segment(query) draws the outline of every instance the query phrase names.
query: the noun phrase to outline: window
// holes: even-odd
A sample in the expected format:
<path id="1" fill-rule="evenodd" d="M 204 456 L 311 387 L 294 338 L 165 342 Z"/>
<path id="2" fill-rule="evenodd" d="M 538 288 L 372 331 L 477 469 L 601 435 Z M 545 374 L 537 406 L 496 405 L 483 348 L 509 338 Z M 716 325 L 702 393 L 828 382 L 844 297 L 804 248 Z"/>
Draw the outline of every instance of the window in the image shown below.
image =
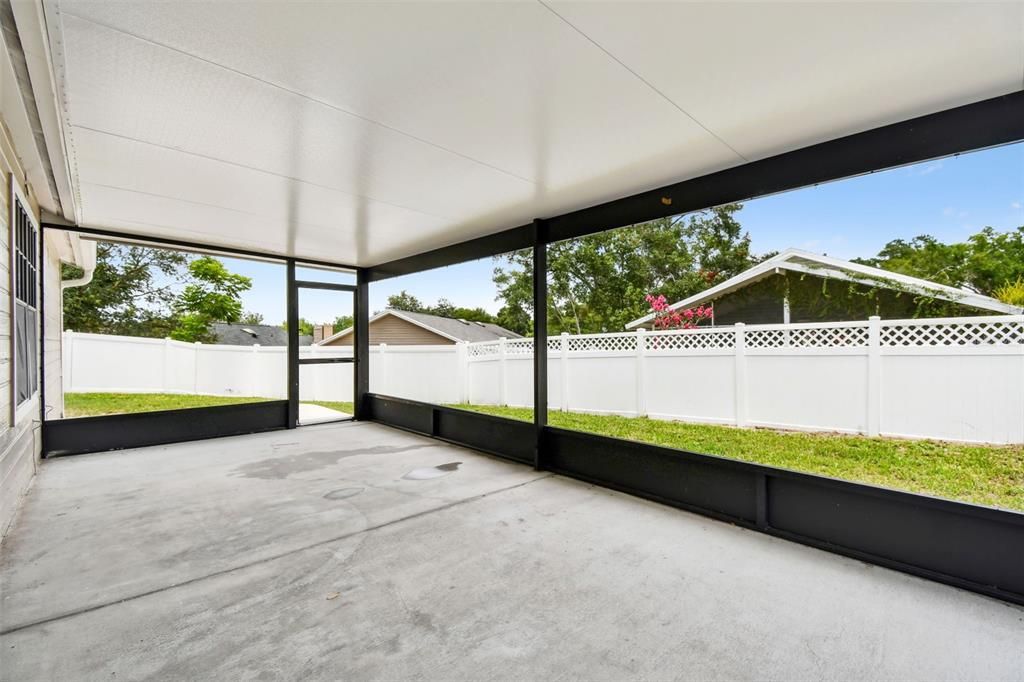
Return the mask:
<path id="1" fill-rule="evenodd" d="M 38 392 L 38 331 L 39 327 L 38 296 L 38 270 L 39 255 L 38 228 L 13 177 L 11 184 L 11 267 L 13 363 L 13 402 L 16 409 Z"/>

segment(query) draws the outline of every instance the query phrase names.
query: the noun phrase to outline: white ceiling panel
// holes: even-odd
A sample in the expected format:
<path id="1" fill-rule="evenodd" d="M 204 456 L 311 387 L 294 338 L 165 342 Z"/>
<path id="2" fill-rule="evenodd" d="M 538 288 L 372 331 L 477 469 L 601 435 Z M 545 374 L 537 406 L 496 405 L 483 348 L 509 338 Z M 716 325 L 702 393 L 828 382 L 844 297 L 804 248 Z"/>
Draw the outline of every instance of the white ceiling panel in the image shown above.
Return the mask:
<path id="1" fill-rule="evenodd" d="M 83 223 L 101 227 L 117 219 L 120 210 L 118 204 L 126 192 L 167 200 L 161 203 L 161 225 L 180 224 L 184 217 L 169 219 L 178 212 L 193 218 L 202 207 L 213 210 L 214 216 L 228 210 L 233 219 L 212 221 L 202 225 L 203 240 L 228 247 L 236 235 L 251 240 L 258 239 L 262 249 L 278 253 L 290 253 L 291 238 L 314 231 L 321 236 L 332 236 L 331 249 L 344 243 L 346 250 L 366 259 L 369 245 L 364 231 L 346 230 L 344 226 L 372 223 L 377 234 L 389 241 L 426 226 L 435 230 L 447 224 L 442 219 L 379 202 L 374 202 L 336 190 L 169 149 L 79 128 L 75 133 L 80 182 L 87 200 L 83 202 Z M 165 229 L 151 234 L 164 237 L 175 237 Z M 122 190 L 122 193 L 98 192 L 98 188 Z M 306 254 L 312 258 L 318 248 L 314 243 Z"/>
<path id="2" fill-rule="evenodd" d="M 760 158 L 913 117 L 1024 89 L 1024 2 L 822 2 L 812 3 L 566 2 L 554 0 L 547 5 L 750 160 Z"/>
<path id="3" fill-rule="evenodd" d="M 761 156 L 1021 88 L 1024 69 L 1021 5 L 939 4 L 765 4 L 465 2 L 313 3 L 47 1 L 52 56 L 63 98 L 64 130 L 83 224 L 203 241 L 360 265 L 372 265 L 727 167 Z"/>

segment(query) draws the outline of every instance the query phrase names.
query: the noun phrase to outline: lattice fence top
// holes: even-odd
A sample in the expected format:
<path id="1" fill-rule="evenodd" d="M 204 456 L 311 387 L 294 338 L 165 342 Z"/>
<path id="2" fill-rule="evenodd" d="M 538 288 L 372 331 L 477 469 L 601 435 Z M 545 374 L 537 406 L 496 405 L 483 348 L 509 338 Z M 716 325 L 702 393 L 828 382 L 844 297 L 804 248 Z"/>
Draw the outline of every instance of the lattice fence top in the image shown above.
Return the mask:
<path id="1" fill-rule="evenodd" d="M 880 346 L 887 347 L 956 346 L 999 346 L 1024 344 L 1024 317 L 1020 316 L 882 321 L 879 326 Z M 554 336 L 547 339 L 547 347 L 550 353 L 560 353 L 563 349 L 569 353 L 635 353 L 641 338 L 644 352 L 704 350 L 726 350 L 735 348 L 737 341 L 737 327 L 718 327 L 668 331 Z M 801 348 L 863 348 L 870 344 L 870 324 L 866 321 L 815 324 L 769 325 L 751 325 L 745 327 L 744 344 L 747 349 Z M 506 356 L 533 355 L 533 339 L 524 338 L 468 344 L 468 355 L 472 358 L 501 356 L 503 346 Z"/>
<path id="2" fill-rule="evenodd" d="M 467 353 L 469 357 L 499 356 L 500 348 L 499 342 L 495 341 L 481 342 L 467 344 Z"/>
<path id="3" fill-rule="evenodd" d="M 883 322 L 880 333 L 881 346 L 892 347 L 948 346 L 995 346 L 1024 344 L 1024 318 L 989 318 L 971 321 L 944 320 L 940 321 L 920 320 L 892 323 Z"/>
<path id="4" fill-rule="evenodd" d="M 637 333 L 624 333 L 622 334 L 572 335 L 565 337 L 568 352 L 611 352 L 636 351 Z"/>
<path id="5" fill-rule="evenodd" d="M 867 346 L 869 341 L 868 324 L 858 326 L 824 327 L 802 327 L 787 329 L 763 329 L 751 328 L 745 334 L 745 344 L 747 348 L 834 348 Z"/>
<path id="6" fill-rule="evenodd" d="M 509 355 L 524 355 L 533 353 L 533 338 L 524 338 L 522 339 L 507 340 L 506 345 L 506 353 Z"/>
<path id="7" fill-rule="evenodd" d="M 734 348 L 736 341 L 736 332 L 731 328 L 719 330 L 701 329 L 684 330 L 665 332 L 656 332 L 645 334 L 645 349 L 650 352 L 684 350 L 712 350 Z"/>

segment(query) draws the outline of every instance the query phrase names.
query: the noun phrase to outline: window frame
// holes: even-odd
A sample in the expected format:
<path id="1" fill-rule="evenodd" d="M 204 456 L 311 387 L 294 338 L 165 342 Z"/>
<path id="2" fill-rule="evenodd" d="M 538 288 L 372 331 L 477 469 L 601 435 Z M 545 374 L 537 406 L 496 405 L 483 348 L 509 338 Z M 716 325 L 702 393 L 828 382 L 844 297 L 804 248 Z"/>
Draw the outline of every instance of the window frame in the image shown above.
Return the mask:
<path id="1" fill-rule="evenodd" d="M 10 373 L 11 427 L 15 426 L 28 414 L 34 411 L 33 407 L 40 395 L 40 332 L 41 310 L 40 299 L 41 255 L 41 228 L 28 200 L 15 175 L 10 174 L 9 246 L 10 330 Z M 29 310 L 34 318 L 35 342 L 34 362 L 27 375 L 33 377 L 31 393 L 24 399 L 19 401 L 18 364 L 19 360 L 18 339 L 19 324 L 18 319 L 19 306 Z M 23 227 L 26 231 L 20 249 L 18 230 Z M 19 226 L 19 212 L 25 216 L 25 226 Z"/>

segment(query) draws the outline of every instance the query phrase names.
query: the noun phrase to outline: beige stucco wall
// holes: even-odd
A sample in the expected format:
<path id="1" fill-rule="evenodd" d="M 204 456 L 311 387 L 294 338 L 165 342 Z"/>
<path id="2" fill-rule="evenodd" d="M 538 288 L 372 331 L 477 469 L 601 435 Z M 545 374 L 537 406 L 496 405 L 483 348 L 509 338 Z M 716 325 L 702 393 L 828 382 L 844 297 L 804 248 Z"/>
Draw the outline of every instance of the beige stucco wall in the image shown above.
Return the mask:
<path id="1" fill-rule="evenodd" d="M 0 175 L 2 182 L 0 193 L 0 537 L 6 534 L 31 483 L 38 465 L 40 446 L 40 419 L 38 397 L 29 401 L 18 412 L 17 421 L 12 410 L 12 365 L 11 326 L 10 254 L 11 176 L 20 179 L 24 176 L 3 121 L 0 118 Z M 38 209 L 30 192 L 21 181 L 19 185 L 28 198 L 31 209 L 38 219 Z"/>
<path id="2" fill-rule="evenodd" d="M 373 345 L 384 343 L 390 345 L 453 345 L 454 341 L 434 333 L 424 328 L 401 319 L 392 315 L 386 315 L 369 323 L 369 343 Z M 324 345 L 350 346 L 353 344 L 353 334 L 349 333 L 332 342 Z"/>

